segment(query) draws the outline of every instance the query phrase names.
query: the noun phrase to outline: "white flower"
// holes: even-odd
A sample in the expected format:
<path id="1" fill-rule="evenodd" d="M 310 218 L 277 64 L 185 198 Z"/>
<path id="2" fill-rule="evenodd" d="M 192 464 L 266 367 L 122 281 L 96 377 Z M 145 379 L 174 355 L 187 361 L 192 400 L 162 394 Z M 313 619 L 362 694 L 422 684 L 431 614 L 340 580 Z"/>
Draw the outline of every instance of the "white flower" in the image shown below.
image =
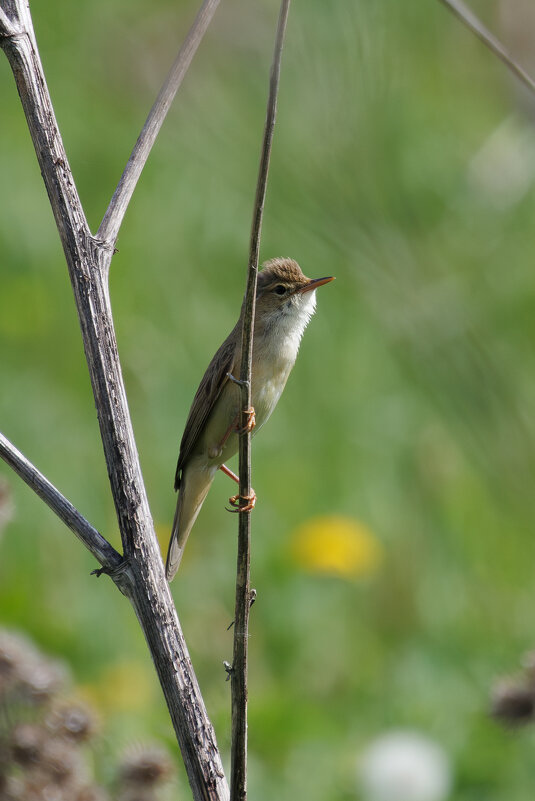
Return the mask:
<path id="1" fill-rule="evenodd" d="M 373 741 L 363 754 L 359 761 L 359 776 L 366 801 L 445 801 L 450 791 L 452 783 L 452 774 L 448 758 L 440 746 L 426 737 L 416 732 L 399 730 L 390 732 Z"/>

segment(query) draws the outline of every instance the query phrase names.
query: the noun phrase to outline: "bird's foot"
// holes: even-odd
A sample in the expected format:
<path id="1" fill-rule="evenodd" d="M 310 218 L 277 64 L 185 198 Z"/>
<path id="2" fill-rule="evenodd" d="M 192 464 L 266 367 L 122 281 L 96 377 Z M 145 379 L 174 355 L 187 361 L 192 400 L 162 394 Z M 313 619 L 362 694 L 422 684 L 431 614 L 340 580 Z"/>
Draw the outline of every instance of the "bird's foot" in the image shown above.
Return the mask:
<path id="1" fill-rule="evenodd" d="M 233 508 L 226 510 L 230 512 L 251 511 L 255 506 L 257 497 L 253 488 L 251 488 L 251 494 L 244 496 L 238 494 L 229 498 L 229 502 Z M 223 472 L 238 484 L 239 484 L 239 477 L 223 464 L 218 468 Z M 240 501 L 244 501 L 246 505 L 240 505 Z"/>
<path id="2" fill-rule="evenodd" d="M 251 487 L 251 494 L 247 495 L 242 495 L 238 494 L 229 498 L 229 504 L 235 508 L 229 509 L 227 507 L 227 511 L 236 513 L 241 512 L 247 512 L 253 510 L 256 504 L 257 496 L 253 489 Z M 246 505 L 241 505 L 242 500 Z"/>
<path id="3" fill-rule="evenodd" d="M 251 433 L 254 428 L 256 424 L 256 418 L 255 411 L 254 407 L 249 407 L 243 412 L 247 417 L 247 421 L 244 426 L 235 428 L 238 434 L 247 433 Z"/>

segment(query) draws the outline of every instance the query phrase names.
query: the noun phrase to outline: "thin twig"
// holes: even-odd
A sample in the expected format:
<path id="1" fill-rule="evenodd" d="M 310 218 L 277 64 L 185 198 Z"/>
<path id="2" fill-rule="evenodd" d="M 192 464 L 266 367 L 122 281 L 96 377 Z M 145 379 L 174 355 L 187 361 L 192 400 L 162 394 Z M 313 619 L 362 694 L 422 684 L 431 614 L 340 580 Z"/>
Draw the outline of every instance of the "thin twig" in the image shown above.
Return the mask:
<path id="1" fill-rule="evenodd" d="M 253 334 L 260 239 L 270 157 L 276 113 L 281 58 L 290 0 L 282 0 L 280 10 L 270 77 L 270 85 L 252 224 L 242 334 L 242 357 L 240 374 L 242 411 L 239 444 L 239 459 L 240 497 L 245 498 L 251 495 L 251 455 L 250 432 L 247 427 L 251 402 L 251 385 Z M 232 711 L 231 782 L 231 801 L 244 801 L 247 797 L 247 685 L 249 612 L 251 603 L 250 576 L 250 546 L 251 534 L 250 511 L 241 511 L 239 517 L 239 522 L 233 662 L 231 677 Z"/>
<path id="2" fill-rule="evenodd" d="M 123 558 L 108 542 L 54 486 L 5 436 L 0 433 L 0 456 L 50 508 L 75 534 L 103 567 L 113 570 L 121 564 Z"/>
<path id="3" fill-rule="evenodd" d="M 204 0 L 201 7 L 151 110 L 135 145 L 97 233 L 97 239 L 114 245 L 130 200 L 163 122 L 201 41 L 221 0 Z"/>
<path id="4" fill-rule="evenodd" d="M 499 40 L 485 27 L 474 13 L 460 0 L 439 0 L 456 16 L 515 74 L 531 91 L 535 93 L 535 82 L 513 58 Z"/>

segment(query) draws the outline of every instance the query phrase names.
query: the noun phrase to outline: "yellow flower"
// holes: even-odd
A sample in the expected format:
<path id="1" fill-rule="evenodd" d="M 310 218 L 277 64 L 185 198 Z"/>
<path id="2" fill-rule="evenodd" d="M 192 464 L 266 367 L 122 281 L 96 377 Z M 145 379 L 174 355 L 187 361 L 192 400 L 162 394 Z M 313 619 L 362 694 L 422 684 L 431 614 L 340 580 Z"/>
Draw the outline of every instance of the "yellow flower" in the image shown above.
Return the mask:
<path id="1" fill-rule="evenodd" d="M 335 516 L 311 518 L 296 529 L 291 538 L 292 555 L 297 563 L 307 571 L 349 577 L 355 577 L 373 574 L 377 568 L 382 558 L 382 547 L 370 530 L 362 523 L 354 519 Z"/>

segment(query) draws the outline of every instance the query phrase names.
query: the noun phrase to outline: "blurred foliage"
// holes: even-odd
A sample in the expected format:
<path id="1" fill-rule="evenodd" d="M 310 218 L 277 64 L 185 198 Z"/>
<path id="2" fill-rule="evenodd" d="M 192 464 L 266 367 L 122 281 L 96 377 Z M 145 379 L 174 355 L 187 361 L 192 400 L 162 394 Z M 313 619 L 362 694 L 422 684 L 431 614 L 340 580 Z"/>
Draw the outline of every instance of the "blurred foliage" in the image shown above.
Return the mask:
<path id="1" fill-rule="evenodd" d="M 358 757 L 371 739 L 392 726 L 421 730 L 447 750 L 455 775 L 453 801 L 533 799 L 535 733 L 505 733 L 489 717 L 489 687 L 533 646 L 535 476 L 535 287 L 532 238 L 535 213 L 533 111 L 500 64 L 437 2 L 386 0 L 294 3 L 288 31 L 261 255 L 292 255 L 310 277 L 334 273 L 338 282 L 319 292 L 318 312 L 305 335 L 298 363 L 268 430 L 254 441 L 254 485 L 260 500 L 254 514 L 253 583 L 259 594 L 252 615 L 250 670 L 251 799 L 345 801 L 359 797 L 355 775 Z M 140 454 L 157 529 L 165 548 L 175 500 L 172 486 L 179 439 L 202 370 L 237 316 L 244 287 L 249 231 L 277 3 L 224 0 L 156 144 L 123 225 L 111 271 L 111 292 L 119 345 Z M 119 542 L 78 326 L 61 249 L 7 62 L 1 58 L 0 352 L 2 357 L 1 429 L 114 544 Z M 113 749 L 146 734 L 174 742 L 166 711 L 136 619 L 109 581 L 88 576 L 95 563 L 75 539 L 6 468 L 0 468 L 10 484 L 15 514 L 0 543 L 0 620 L 28 632 L 43 649 L 67 659 L 102 716 Z M 54 2 L 32 4 L 36 30 L 56 112 L 90 225 L 95 231 L 137 134 L 196 9 L 193 0 Z M 195 666 L 226 760 L 229 748 L 229 696 L 222 663 L 231 654 L 236 522 L 223 508 L 231 489 L 221 475 L 204 506 L 173 591 Z M 297 527 L 335 516 L 374 540 L 378 559 L 373 570 L 328 573 L 296 558 Z M 480 0 L 472 5 L 516 53 L 497 0 Z"/>

